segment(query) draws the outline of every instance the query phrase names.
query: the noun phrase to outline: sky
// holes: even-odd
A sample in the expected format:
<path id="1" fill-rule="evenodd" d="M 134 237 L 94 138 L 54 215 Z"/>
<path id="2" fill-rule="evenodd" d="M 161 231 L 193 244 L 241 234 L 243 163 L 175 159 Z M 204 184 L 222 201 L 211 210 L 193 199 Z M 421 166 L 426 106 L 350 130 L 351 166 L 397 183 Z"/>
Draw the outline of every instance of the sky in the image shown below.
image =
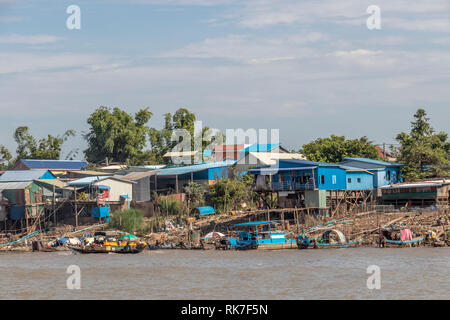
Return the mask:
<path id="1" fill-rule="evenodd" d="M 355 138 L 366 136 L 376 144 L 394 143 L 397 133 L 409 130 L 413 115 L 418 108 L 425 108 L 436 131 L 449 131 L 450 111 L 450 1 L 446 0 L 339 0 L 197 0 L 21 1 L 0 0 L 0 142 L 14 152 L 16 146 L 12 136 L 16 127 L 26 125 L 36 138 L 61 134 L 68 129 L 74 129 L 78 134 L 65 143 L 63 155 L 74 148 L 82 151 L 88 146 L 81 135 L 88 130 L 86 119 L 99 106 L 119 107 L 131 113 L 148 106 L 153 115 L 148 125 L 158 128 L 162 126 L 164 114 L 184 107 L 194 112 L 204 125 L 220 129 L 279 129 L 280 141 L 285 147 L 297 149 L 309 141 L 334 134 Z M 65 11 L 71 4 L 80 7 L 80 29 L 69 29 L 65 23 L 71 14 Z M 375 4 L 380 10 L 380 29 L 369 29 L 366 22 L 371 17 L 366 8 Z"/>

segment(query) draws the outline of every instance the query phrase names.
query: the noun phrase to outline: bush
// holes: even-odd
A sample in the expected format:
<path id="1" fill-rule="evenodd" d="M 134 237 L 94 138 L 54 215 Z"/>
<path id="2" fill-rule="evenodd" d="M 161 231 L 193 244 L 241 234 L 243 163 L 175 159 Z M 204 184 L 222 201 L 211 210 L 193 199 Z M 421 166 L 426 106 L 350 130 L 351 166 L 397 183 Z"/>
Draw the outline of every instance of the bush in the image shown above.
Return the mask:
<path id="1" fill-rule="evenodd" d="M 184 207 L 182 202 L 175 199 L 172 199 L 167 197 L 159 200 L 159 207 L 162 214 L 164 214 L 168 213 L 168 215 L 178 215 L 184 212 Z"/>
<path id="2" fill-rule="evenodd" d="M 216 208 L 217 211 L 222 212 L 227 212 L 234 209 L 240 209 L 244 203 L 251 208 L 253 205 L 253 201 L 252 180 L 245 176 L 234 179 L 223 179 L 219 180 L 214 184 L 210 186 L 210 202 L 212 206 Z"/>
<path id="3" fill-rule="evenodd" d="M 143 211 L 136 209 L 128 209 L 117 211 L 113 213 L 109 225 L 112 228 L 118 229 L 130 233 L 134 233 L 134 232 L 143 230 L 144 226 L 144 215 Z"/>

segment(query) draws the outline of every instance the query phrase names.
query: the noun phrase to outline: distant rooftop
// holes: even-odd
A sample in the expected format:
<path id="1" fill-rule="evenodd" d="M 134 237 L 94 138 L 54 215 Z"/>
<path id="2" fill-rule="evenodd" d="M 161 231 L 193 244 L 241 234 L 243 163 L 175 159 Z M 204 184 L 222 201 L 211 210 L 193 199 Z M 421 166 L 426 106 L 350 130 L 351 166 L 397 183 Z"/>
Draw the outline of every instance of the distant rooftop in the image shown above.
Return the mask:
<path id="1" fill-rule="evenodd" d="M 5 172 L 0 176 L 0 182 L 9 182 L 30 181 L 40 179 L 54 179 L 55 177 L 47 170 L 9 170 Z"/>
<path id="2" fill-rule="evenodd" d="M 196 172 L 208 169 L 223 167 L 232 166 L 235 162 L 236 164 L 236 160 L 228 160 L 224 161 L 221 161 L 209 163 L 201 164 L 186 166 L 168 167 L 163 169 L 159 169 L 158 172 L 158 176 L 179 175 Z"/>
<path id="3" fill-rule="evenodd" d="M 396 166 L 400 167 L 401 166 L 405 166 L 402 164 L 392 162 L 388 162 L 384 161 L 371 159 L 367 158 L 354 158 L 348 157 L 350 158 L 344 158 L 344 160 L 351 161 L 357 161 L 372 164 L 382 166 Z"/>
<path id="4" fill-rule="evenodd" d="M 34 169 L 65 170 L 79 170 L 88 166 L 87 162 L 80 160 L 59 160 L 25 159 L 21 159 L 17 162 L 23 164 L 30 169 Z"/>

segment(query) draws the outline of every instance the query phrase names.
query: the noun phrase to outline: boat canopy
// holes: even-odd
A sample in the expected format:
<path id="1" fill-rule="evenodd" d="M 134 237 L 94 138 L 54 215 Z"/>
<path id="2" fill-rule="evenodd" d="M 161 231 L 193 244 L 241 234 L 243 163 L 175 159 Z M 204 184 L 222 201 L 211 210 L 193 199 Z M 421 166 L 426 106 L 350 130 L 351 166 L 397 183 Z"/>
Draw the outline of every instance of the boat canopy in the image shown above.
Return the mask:
<path id="1" fill-rule="evenodd" d="M 268 225 L 276 223 L 275 221 L 253 221 L 255 222 L 250 222 L 235 224 L 235 226 L 255 226 Z"/>

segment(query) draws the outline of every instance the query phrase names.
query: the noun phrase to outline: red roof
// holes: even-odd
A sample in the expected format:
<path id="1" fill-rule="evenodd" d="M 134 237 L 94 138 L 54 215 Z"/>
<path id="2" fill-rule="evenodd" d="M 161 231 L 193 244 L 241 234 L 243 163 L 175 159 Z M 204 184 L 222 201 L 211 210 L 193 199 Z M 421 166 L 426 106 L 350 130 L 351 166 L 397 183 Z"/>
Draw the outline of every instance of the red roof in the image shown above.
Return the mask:
<path id="1" fill-rule="evenodd" d="M 216 145 L 214 149 L 214 151 L 218 152 L 223 151 L 230 151 L 230 150 L 234 151 L 238 151 L 243 150 L 245 146 L 242 144 L 233 144 L 231 145 Z"/>

